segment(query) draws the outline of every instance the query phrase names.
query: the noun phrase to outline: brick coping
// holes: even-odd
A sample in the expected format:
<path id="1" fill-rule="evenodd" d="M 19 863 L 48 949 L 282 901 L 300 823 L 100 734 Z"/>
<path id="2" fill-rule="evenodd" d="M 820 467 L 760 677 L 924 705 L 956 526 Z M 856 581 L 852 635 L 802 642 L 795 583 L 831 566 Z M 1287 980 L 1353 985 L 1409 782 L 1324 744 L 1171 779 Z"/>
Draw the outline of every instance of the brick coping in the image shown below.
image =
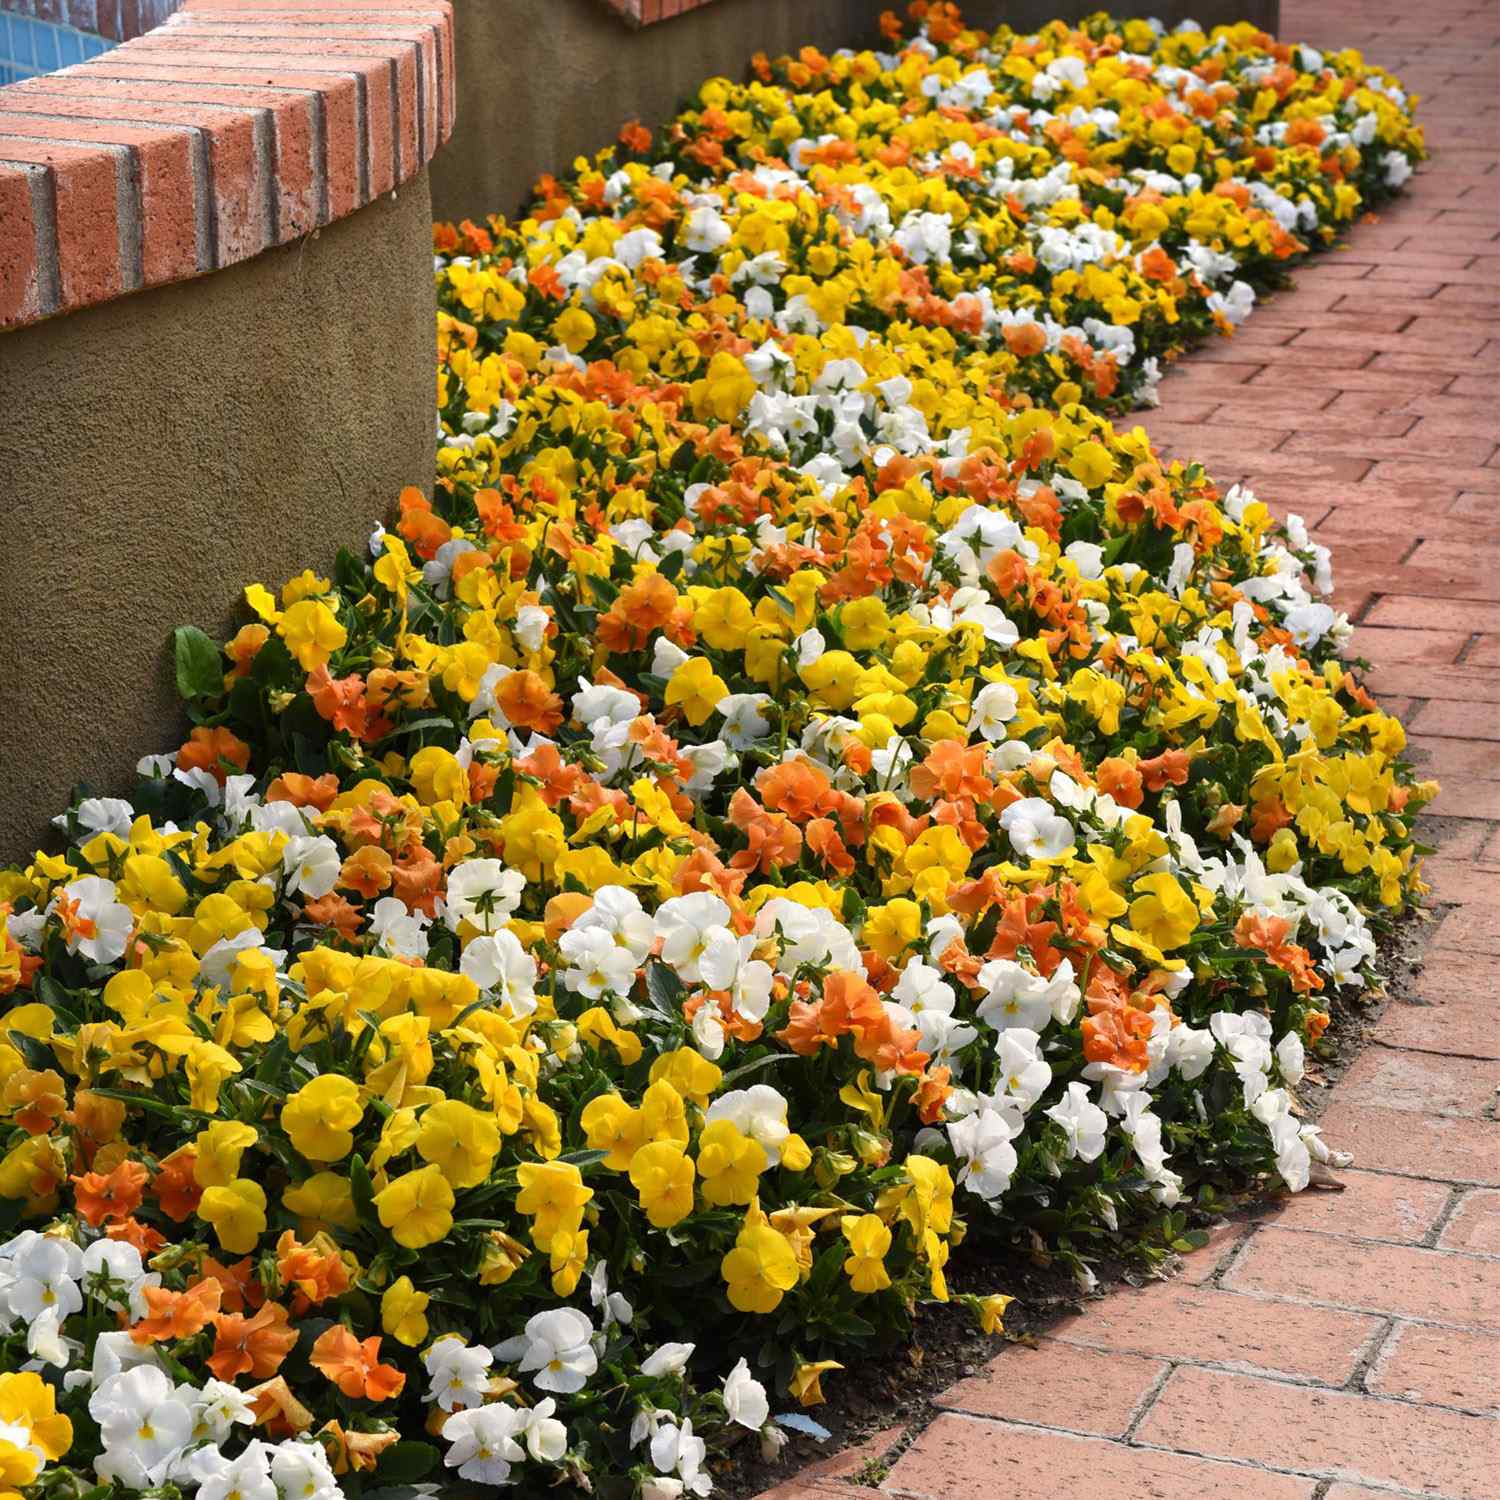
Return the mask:
<path id="1" fill-rule="evenodd" d="M 634 27 L 640 27 L 681 16 L 709 4 L 712 0 L 602 0 L 606 6 L 628 24 Z"/>
<path id="2" fill-rule="evenodd" d="M 452 132 L 455 104 L 452 7 L 448 0 L 187 0 L 162 25 L 82 64 L 0 88 L 0 330 L 234 265 L 348 215 L 415 176 Z"/>

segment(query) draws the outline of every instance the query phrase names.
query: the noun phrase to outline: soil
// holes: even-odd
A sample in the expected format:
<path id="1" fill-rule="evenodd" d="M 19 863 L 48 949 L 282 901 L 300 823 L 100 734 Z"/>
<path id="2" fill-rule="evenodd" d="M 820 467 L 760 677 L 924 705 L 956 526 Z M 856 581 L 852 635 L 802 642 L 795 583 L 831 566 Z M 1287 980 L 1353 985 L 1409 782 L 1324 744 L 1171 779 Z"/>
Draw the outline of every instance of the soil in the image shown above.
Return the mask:
<path id="1" fill-rule="evenodd" d="M 905 1346 L 850 1363 L 827 1385 L 828 1401 L 806 1413 L 832 1433 L 824 1442 L 794 1432 L 777 1461 L 762 1461 L 748 1436 L 735 1460 L 715 1475 L 715 1494 L 725 1500 L 747 1500 L 790 1478 L 807 1465 L 867 1442 L 894 1428 L 901 1432 L 847 1478 L 876 1485 L 905 1446 L 939 1413 L 937 1398 L 959 1380 L 978 1374 L 997 1352 L 996 1339 L 981 1332 L 969 1310 L 961 1305 L 928 1303 L 917 1307 L 912 1338 Z M 972 1244 L 957 1249 L 946 1273 L 952 1291 L 981 1294 L 1002 1291 L 1016 1298 L 1005 1312 L 1005 1340 L 1028 1343 L 1070 1314 L 1124 1286 L 1138 1285 L 1180 1269 L 1180 1259 L 1172 1256 L 1159 1273 L 1122 1261 L 1097 1265 L 1098 1288 L 1086 1294 L 1066 1271 L 1041 1266 L 1024 1254 L 987 1251 Z M 1413 1003 L 1427 939 L 1444 908 L 1434 906 L 1404 915 L 1380 941 L 1381 990 L 1341 993 L 1330 1009 L 1332 1021 L 1319 1046 L 1309 1054 L 1307 1072 L 1298 1092 L 1302 1117 L 1313 1121 L 1323 1112 L 1329 1093 L 1366 1044 L 1371 1023 L 1391 1004 Z M 1189 1210 L 1192 1227 L 1258 1217 L 1274 1193 L 1244 1195 L 1228 1213 L 1212 1217 Z M 787 1399 L 773 1400 L 773 1410 L 790 1409 Z M 1430 830 L 1425 841 L 1438 842 Z"/>

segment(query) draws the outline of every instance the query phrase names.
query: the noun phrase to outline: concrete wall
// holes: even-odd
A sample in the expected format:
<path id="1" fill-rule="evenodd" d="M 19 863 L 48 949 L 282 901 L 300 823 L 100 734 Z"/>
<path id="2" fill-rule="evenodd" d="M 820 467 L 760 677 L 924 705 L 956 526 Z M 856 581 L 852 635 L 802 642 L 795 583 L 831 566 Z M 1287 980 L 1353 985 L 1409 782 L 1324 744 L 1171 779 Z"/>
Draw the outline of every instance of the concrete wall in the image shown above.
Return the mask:
<path id="1" fill-rule="evenodd" d="M 597 0 L 455 0 L 458 124 L 453 140 L 437 154 L 431 169 L 435 213 L 445 220 L 517 211 L 541 172 L 565 170 L 577 155 L 597 152 L 633 117 L 653 126 L 670 117 L 703 80 L 714 75 L 744 78 L 751 55 L 761 49 L 774 56 L 811 44 L 825 50 L 878 43 L 878 17 L 887 7 L 905 11 L 899 0 L 722 0 L 682 16 L 633 31 Z M 1123 14 L 1155 15 L 1172 25 L 1188 16 L 1206 25 L 1245 19 L 1274 31 L 1278 0 L 1118 0 L 1110 7 L 1102 0 L 969 0 L 962 10 L 970 24 L 1031 29 L 1054 17 L 1076 19 L 1106 7 Z"/>
<path id="2" fill-rule="evenodd" d="M 118 793 L 141 754 L 172 748 L 183 725 L 172 683 L 169 635 L 180 622 L 224 632 L 248 617 L 239 601 L 243 586 L 258 579 L 275 588 L 304 567 L 329 565 L 340 545 L 359 546 L 405 484 L 430 485 L 433 473 L 433 319 L 429 185 L 423 172 L 389 196 L 297 243 L 208 276 L 144 292 L 8 333 L 0 347 L 0 492 L 5 495 L 7 543 L 0 553 L 0 858 L 23 857 L 78 780 Z"/>

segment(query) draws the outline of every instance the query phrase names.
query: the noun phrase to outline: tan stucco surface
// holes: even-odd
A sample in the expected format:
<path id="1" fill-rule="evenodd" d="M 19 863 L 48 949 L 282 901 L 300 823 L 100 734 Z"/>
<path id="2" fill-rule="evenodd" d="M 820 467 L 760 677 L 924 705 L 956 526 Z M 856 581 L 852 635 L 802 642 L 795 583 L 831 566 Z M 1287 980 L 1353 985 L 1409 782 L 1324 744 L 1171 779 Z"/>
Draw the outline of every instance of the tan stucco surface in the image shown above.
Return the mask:
<path id="1" fill-rule="evenodd" d="M 183 725 L 172 684 L 169 632 L 182 622 L 220 633 L 249 617 L 239 600 L 243 585 L 259 580 L 274 588 L 307 565 L 327 566 L 341 544 L 360 547 L 405 483 L 430 488 L 433 472 L 433 306 L 429 189 L 425 176 L 309 238 L 218 273 L 133 296 L 0 336 L 0 486 L 7 534 L 0 569 L 0 859 L 22 856 L 79 779 L 106 793 L 125 790 L 137 758 L 178 744 Z"/>
<path id="2" fill-rule="evenodd" d="M 665 120 L 710 76 L 744 77 L 757 49 L 774 56 L 811 44 L 825 50 L 879 43 L 878 19 L 884 9 L 906 10 L 901 0 L 721 0 L 680 17 L 632 31 L 597 0 L 454 0 L 458 98 L 456 135 L 437 154 L 430 169 L 436 216 L 456 220 L 517 211 L 540 173 L 563 171 L 580 154 L 590 155 L 613 140 L 622 124 L 633 117 L 653 126 Z M 1120 14 L 1157 15 L 1170 24 L 1191 16 L 1206 25 L 1245 18 L 1274 31 L 1278 0 L 1066 0 L 970 0 L 961 7 L 970 24 L 1031 29 L 1056 15 L 1072 20 L 1106 7 Z"/>
<path id="3" fill-rule="evenodd" d="M 812 45 L 826 49 L 878 40 L 878 17 L 891 0 L 724 0 L 670 20 L 633 31 L 597 0 L 455 0 L 455 43 L 458 84 L 456 136 L 436 154 L 431 169 L 435 212 L 439 218 L 481 217 L 493 211 L 515 212 L 541 172 L 565 170 L 578 154 L 591 154 L 612 141 L 625 120 L 635 117 L 652 126 L 667 118 L 704 80 L 717 74 L 741 79 L 757 49 L 773 55 Z"/>

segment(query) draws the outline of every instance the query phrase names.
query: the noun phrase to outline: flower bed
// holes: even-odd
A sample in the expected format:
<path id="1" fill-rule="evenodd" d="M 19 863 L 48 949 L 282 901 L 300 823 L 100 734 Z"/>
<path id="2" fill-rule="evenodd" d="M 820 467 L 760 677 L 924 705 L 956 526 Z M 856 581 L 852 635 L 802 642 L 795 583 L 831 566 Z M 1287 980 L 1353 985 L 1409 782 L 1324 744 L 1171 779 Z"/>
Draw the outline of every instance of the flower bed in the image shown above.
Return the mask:
<path id="1" fill-rule="evenodd" d="M 707 1443 L 779 1438 L 770 1402 L 814 1404 L 840 1357 L 899 1338 L 916 1298 L 948 1296 L 943 1266 L 963 1233 L 1041 1246 L 1084 1280 L 1106 1250 L 1156 1257 L 1191 1240 L 1186 1208 L 1267 1179 L 1300 1189 L 1326 1150 L 1292 1093 L 1336 991 L 1371 978 L 1377 928 L 1422 891 L 1410 820 L 1432 791 L 1400 760 L 1404 736 L 1336 659 L 1349 627 L 1326 603 L 1329 557 L 1242 488 L 1227 492 L 1103 419 L 1151 395 L 1164 356 L 1247 313 L 1256 286 L 1398 185 L 1422 149 L 1399 87 L 1354 55 L 1275 46 L 1250 28 L 1158 35 L 1142 21 L 981 38 L 941 6 L 914 6 L 921 29 L 879 53 L 757 62 L 755 83 L 715 82 L 658 138 L 640 128 L 542 193 L 526 221 L 439 229 L 438 485 L 327 577 L 246 591 L 257 618 L 225 645 L 179 630 L 176 671 L 197 727 L 175 755 L 147 757 L 134 800 L 80 796 L 62 820 L 68 850 L 4 874 L 0 1111 L 0 1359 L 0 1446 L 0 1489 L 179 1486 L 209 1500 L 404 1487 L 447 1469 L 476 1486 L 586 1484 L 599 1496 L 707 1494 Z M 1001 1324 L 1001 1293 L 971 1300 L 986 1328 Z"/>

